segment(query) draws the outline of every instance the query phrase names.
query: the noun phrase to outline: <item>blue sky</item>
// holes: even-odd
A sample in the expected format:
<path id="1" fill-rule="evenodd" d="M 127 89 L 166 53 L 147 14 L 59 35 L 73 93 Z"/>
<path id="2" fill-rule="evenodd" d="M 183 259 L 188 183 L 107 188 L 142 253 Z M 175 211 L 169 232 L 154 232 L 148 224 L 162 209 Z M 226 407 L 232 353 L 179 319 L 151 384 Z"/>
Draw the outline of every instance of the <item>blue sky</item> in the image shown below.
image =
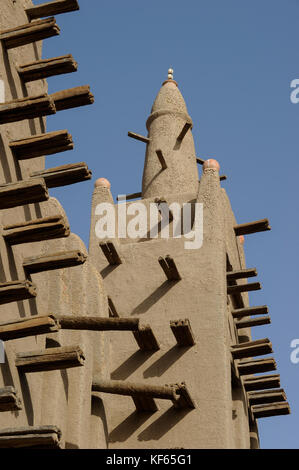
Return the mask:
<path id="1" fill-rule="evenodd" d="M 246 237 L 245 246 L 248 267 L 256 267 L 263 290 L 250 295 L 251 305 L 269 305 L 272 322 L 270 326 L 254 328 L 254 338 L 271 338 L 283 387 L 286 391 L 292 412 L 290 416 L 261 419 L 259 425 L 262 448 L 299 448 L 298 424 L 299 420 L 299 364 L 291 364 L 291 340 L 299 338 L 298 279 L 298 205 L 299 163 L 298 146 L 299 106 L 290 102 L 291 81 L 299 77 L 299 4 L 298 0 L 189 0 L 185 2 L 177 0 L 125 1 L 79 0 L 81 11 L 57 16 L 57 22 L 61 29 L 61 36 L 44 41 L 44 58 L 71 53 L 80 65 L 77 73 L 48 79 L 50 92 L 89 83 L 96 100 L 93 105 L 59 113 L 48 118 L 48 131 L 68 128 L 75 141 L 75 150 L 47 157 L 47 167 L 85 160 L 93 171 L 93 181 L 50 191 L 61 201 L 68 215 L 72 230 L 88 244 L 91 196 L 95 179 L 106 176 L 111 182 L 113 195 L 140 191 L 145 145 L 127 137 L 128 130 L 143 134 L 153 101 L 170 67 L 174 68 L 175 74 L 194 124 L 193 133 L 198 156 L 215 158 L 221 163 L 221 172 L 228 176 L 225 186 L 238 222 L 242 223 L 268 217 L 273 231 Z"/>

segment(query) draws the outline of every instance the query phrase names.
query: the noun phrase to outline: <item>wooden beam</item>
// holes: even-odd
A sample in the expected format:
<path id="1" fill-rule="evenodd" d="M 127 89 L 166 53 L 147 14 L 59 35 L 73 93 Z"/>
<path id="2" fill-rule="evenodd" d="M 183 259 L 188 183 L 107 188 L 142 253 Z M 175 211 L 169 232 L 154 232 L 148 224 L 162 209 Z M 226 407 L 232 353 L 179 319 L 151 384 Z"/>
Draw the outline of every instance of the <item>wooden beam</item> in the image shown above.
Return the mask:
<path id="1" fill-rule="evenodd" d="M 129 131 L 128 134 L 128 136 L 135 139 L 136 140 L 143 142 L 147 144 L 150 142 L 150 139 L 147 137 L 134 133 Z"/>
<path id="2" fill-rule="evenodd" d="M 23 205 L 42 202 L 48 200 L 49 198 L 47 187 L 43 179 L 37 179 L 35 180 L 25 180 L 18 182 L 0 185 L 0 209 L 5 209 L 12 208 Z"/>
<path id="3" fill-rule="evenodd" d="M 243 380 L 243 384 L 245 389 L 247 392 L 252 391 L 270 389 L 277 387 L 278 389 L 280 386 L 280 375 L 278 374 L 274 374 L 270 375 L 258 376 L 247 377 Z"/>
<path id="4" fill-rule="evenodd" d="M 137 331 L 139 324 L 139 318 L 121 318 L 87 317 L 82 316 L 78 317 L 71 315 L 58 315 L 55 317 L 61 329 L 76 330 L 101 331 Z"/>
<path id="5" fill-rule="evenodd" d="M 27 427 L 0 429 L 0 448 L 35 448 L 48 449 L 61 448 L 61 431 L 55 426 L 29 426 Z"/>
<path id="6" fill-rule="evenodd" d="M 29 159 L 41 156 L 53 154 L 70 150 L 74 148 L 72 137 L 66 129 L 61 131 L 58 131 L 31 136 L 27 138 L 14 141 L 10 141 L 9 145 L 11 150 L 16 159 L 21 160 Z"/>
<path id="7" fill-rule="evenodd" d="M 197 156 L 196 161 L 197 163 L 201 165 L 203 165 L 205 161 L 205 160 L 202 159 L 198 157 Z"/>
<path id="8" fill-rule="evenodd" d="M 276 363 L 274 359 L 275 358 L 267 358 L 269 359 L 244 360 L 246 361 L 239 362 L 237 366 L 239 374 L 242 375 L 250 375 L 258 373 L 268 372 L 271 371 L 276 370 Z"/>
<path id="9" fill-rule="evenodd" d="M 57 0 L 38 5 L 25 9 L 29 20 L 65 13 L 71 12 L 79 10 L 79 5 L 77 0 Z"/>
<path id="10" fill-rule="evenodd" d="M 7 102 L 0 104 L 0 124 L 4 124 L 11 123 L 24 120 L 29 119 L 55 114 L 56 110 L 54 102 L 52 98 L 46 94 L 42 95 L 19 99 Z"/>
<path id="11" fill-rule="evenodd" d="M 235 318 L 240 318 L 253 315 L 266 314 L 268 314 L 269 311 L 267 306 L 256 306 L 252 307 L 248 307 L 237 309 L 232 310 L 232 316 Z"/>
<path id="12" fill-rule="evenodd" d="M 92 173 L 85 162 L 81 162 L 76 164 L 69 164 L 44 170 L 31 173 L 30 176 L 32 178 L 44 178 L 48 188 L 58 187 L 65 186 L 85 181 L 90 180 L 92 176 Z"/>
<path id="13" fill-rule="evenodd" d="M 170 321 L 170 326 L 173 333 L 176 339 L 177 343 L 178 346 L 182 347 L 186 347 L 196 345 L 195 340 L 191 327 L 189 319 L 184 319 L 186 320 L 180 320 Z"/>
<path id="14" fill-rule="evenodd" d="M 76 250 L 71 251 L 66 251 L 58 253 L 52 253 L 45 255 L 38 256 L 25 258 L 23 261 L 23 267 L 25 272 L 31 275 L 31 274 L 60 269 L 70 268 L 84 264 L 87 258 L 86 254 Z"/>
<path id="15" fill-rule="evenodd" d="M 35 284 L 34 284 L 28 280 L 24 280 L 22 281 L 13 281 L 0 284 L 0 305 L 17 301 L 20 301 L 36 297 L 37 293 Z"/>
<path id="16" fill-rule="evenodd" d="M 66 347 L 50 348 L 42 350 L 23 353 L 17 353 L 15 364 L 18 369 L 23 372 L 38 372 L 71 368 L 83 366 L 85 359 L 82 350 L 77 346 L 68 346 Z"/>
<path id="17" fill-rule="evenodd" d="M 272 344 L 268 338 L 242 343 L 231 346 L 231 352 L 234 359 L 248 358 L 255 356 L 268 354 L 273 352 L 272 348 Z"/>
<path id="18" fill-rule="evenodd" d="M 0 41 L 2 41 L 7 49 L 14 48 L 22 46 L 52 37 L 60 34 L 60 30 L 56 22 L 55 18 L 48 18 L 42 20 L 36 21 L 22 25 L 12 28 L 0 31 Z"/>
<path id="19" fill-rule="evenodd" d="M 44 316 L 34 317 L 18 320 L 11 321 L 3 323 L 0 323 L 0 340 L 4 341 L 8 341 L 16 339 L 38 335 L 55 332 L 59 331 L 59 324 L 54 315 L 48 315 Z"/>
<path id="20" fill-rule="evenodd" d="M 110 242 L 103 242 L 99 243 L 99 245 L 108 262 L 111 266 L 116 266 L 122 264 L 122 261 L 113 242 L 109 241 Z"/>
<path id="21" fill-rule="evenodd" d="M 174 261 L 168 254 L 165 258 L 161 257 L 159 257 L 158 261 L 166 276 L 169 281 L 178 281 L 182 279 L 178 271 Z"/>
<path id="22" fill-rule="evenodd" d="M 134 337 L 140 349 L 146 351 L 156 351 L 160 349 L 160 347 L 152 330 L 150 326 L 148 325 L 140 325 L 142 326 L 138 326 L 138 330 L 133 332 Z"/>
<path id="23" fill-rule="evenodd" d="M 117 201 L 131 200 L 134 199 L 141 198 L 142 196 L 142 192 L 138 192 L 136 193 L 128 194 L 123 197 L 124 196 L 117 196 Z"/>
<path id="24" fill-rule="evenodd" d="M 263 316 L 255 318 L 251 319 L 245 319 L 235 322 L 236 327 L 237 329 L 246 328 L 253 328 L 251 327 L 266 325 L 271 324 L 271 320 L 269 316 Z"/>
<path id="25" fill-rule="evenodd" d="M 186 122 L 178 137 L 177 136 L 177 141 L 181 142 L 183 140 L 187 133 L 190 128 L 192 128 L 192 123 L 188 122 Z"/>
<path id="26" fill-rule="evenodd" d="M 48 59 L 39 60 L 32 62 L 20 65 L 17 68 L 20 77 L 25 83 L 37 80 L 41 80 L 53 76 L 75 72 L 77 71 L 78 65 L 71 54 L 62 56 Z"/>
<path id="27" fill-rule="evenodd" d="M 245 269 L 233 271 L 230 271 L 226 273 L 227 281 L 237 280 L 239 279 L 255 277 L 258 274 L 256 268 L 248 268 L 250 269 Z"/>
<path id="28" fill-rule="evenodd" d="M 245 284 L 241 284 L 229 286 L 227 286 L 227 293 L 228 295 L 232 295 L 239 294 L 243 292 L 247 292 L 251 291 L 260 290 L 261 288 L 261 284 L 259 283 L 247 283 Z"/>
<path id="29" fill-rule="evenodd" d="M 163 170 L 167 169 L 167 164 L 164 157 L 162 150 L 158 149 L 157 151 L 156 149 L 156 153 L 160 163 Z"/>
<path id="30" fill-rule="evenodd" d="M 259 232 L 271 230 L 268 219 L 264 219 L 252 222 L 238 225 L 234 227 L 234 229 L 236 236 L 245 235 Z"/>
<path id="31" fill-rule="evenodd" d="M 17 393 L 14 387 L 10 386 L 7 387 L 1 388 L 0 389 L 0 412 L 13 411 L 21 410 L 22 409 L 21 402 L 17 395 Z"/>
<path id="32" fill-rule="evenodd" d="M 3 237 L 8 244 L 13 245 L 40 241 L 65 237 L 68 237 L 70 233 L 70 229 L 67 220 L 58 214 L 57 216 L 46 217 L 12 225 L 3 226 Z"/>
<path id="33" fill-rule="evenodd" d="M 220 175 L 219 179 L 220 177 L 220 181 L 226 181 L 227 179 L 227 175 Z"/>
<path id="34" fill-rule="evenodd" d="M 86 86 L 80 86 L 73 88 L 57 92 L 50 95 L 54 102 L 57 111 L 59 111 L 92 104 L 94 103 L 94 95 L 90 92 L 90 88 L 87 84 Z"/>
<path id="35" fill-rule="evenodd" d="M 280 402 L 276 403 L 272 403 L 259 405 L 255 405 L 251 407 L 251 411 L 255 419 L 284 415 L 290 414 L 290 407 L 288 403 L 289 402 Z"/>
<path id="36" fill-rule="evenodd" d="M 286 400 L 286 395 L 283 389 L 274 389 L 270 390 L 254 391 L 248 392 L 247 395 L 248 400 L 250 405 L 261 405 L 269 403 L 281 402 L 285 402 Z"/>

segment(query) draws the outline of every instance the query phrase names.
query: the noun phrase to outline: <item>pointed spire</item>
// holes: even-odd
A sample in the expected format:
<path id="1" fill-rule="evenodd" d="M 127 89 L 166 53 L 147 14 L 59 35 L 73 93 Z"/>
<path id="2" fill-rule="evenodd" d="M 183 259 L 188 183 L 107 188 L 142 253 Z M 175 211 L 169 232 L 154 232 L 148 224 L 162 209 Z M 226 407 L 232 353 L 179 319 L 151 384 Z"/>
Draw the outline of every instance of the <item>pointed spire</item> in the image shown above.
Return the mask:
<path id="1" fill-rule="evenodd" d="M 192 121 L 188 113 L 185 102 L 176 82 L 173 78 L 174 71 L 171 67 L 168 71 L 168 78 L 163 84 L 156 98 L 146 125 L 147 125 L 149 141 L 147 145 L 145 166 L 143 175 L 142 196 L 146 198 L 169 194 L 197 193 L 198 187 L 198 174 L 193 137 L 191 132 L 192 126 Z M 163 165 L 157 155 L 157 150 L 162 154 L 165 161 Z"/>

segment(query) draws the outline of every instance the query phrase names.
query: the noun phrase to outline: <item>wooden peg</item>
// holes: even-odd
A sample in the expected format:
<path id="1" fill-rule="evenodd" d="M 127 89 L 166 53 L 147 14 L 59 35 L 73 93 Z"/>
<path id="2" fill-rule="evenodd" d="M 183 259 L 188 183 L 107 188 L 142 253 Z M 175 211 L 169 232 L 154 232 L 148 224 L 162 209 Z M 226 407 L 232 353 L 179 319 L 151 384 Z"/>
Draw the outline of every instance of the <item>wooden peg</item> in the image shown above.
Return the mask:
<path id="1" fill-rule="evenodd" d="M 38 135 L 31 136 L 27 138 L 14 141 L 10 142 L 9 146 L 16 159 L 20 160 L 29 159 L 36 157 L 53 154 L 73 149 L 74 147 L 72 137 L 66 130 L 62 130 Z"/>
<path id="2" fill-rule="evenodd" d="M 125 197 L 122 196 L 120 197 L 117 196 L 117 201 L 128 200 L 130 200 L 140 198 L 142 197 L 142 192 L 136 192 L 138 193 L 134 193 L 125 195 Z"/>
<path id="3" fill-rule="evenodd" d="M 227 176 L 225 175 L 220 175 L 219 179 L 220 177 L 220 181 L 226 181 L 227 180 Z"/>
<path id="4" fill-rule="evenodd" d="M 129 131 L 128 134 L 128 136 L 135 139 L 136 140 L 143 142 L 147 144 L 150 142 L 150 139 L 147 137 L 134 133 Z"/>
<path id="5" fill-rule="evenodd" d="M 122 264 L 121 258 L 120 257 L 113 242 L 101 242 L 99 245 L 109 264 L 113 266 L 119 265 Z"/>
<path id="6" fill-rule="evenodd" d="M 248 358 L 255 356 L 268 354 L 273 352 L 272 348 L 272 344 L 268 338 L 242 343 L 231 346 L 231 352 L 234 359 Z"/>
<path id="7" fill-rule="evenodd" d="M 37 80 L 45 79 L 49 77 L 64 74 L 71 73 L 77 71 L 78 65 L 71 54 L 62 56 L 48 59 L 39 60 L 32 62 L 20 65 L 17 68 L 20 77 L 25 83 Z"/>
<path id="8" fill-rule="evenodd" d="M 246 284 L 241 284 L 229 286 L 227 286 L 227 293 L 228 295 L 232 295 L 239 294 L 243 292 L 247 292 L 251 291 L 260 290 L 261 288 L 261 284 L 259 283 L 248 283 Z"/>
<path id="9" fill-rule="evenodd" d="M 275 416 L 284 415 L 290 414 L 290 407 L 288 403 L 289 402 L 279 402 L 277 403 L 272 403 L 259 405 L 255 405 L 251 407 L 251 411 L 255 419 Z"/>
<path id="10" fill-rule="evenodd" d="M 234 227 L 234 229 L 236 236 L 245 235 L 259 232 L 271 230 L 268 219 L 263 219 L 261 220 L 249 223 L 241 224 Z"/>
<path id="11" fill-rule="evenodd" d="M 21 402 L 17 395 L 17 393 L 14 387 L 10 386 L 2 388 L 0 388 L 0 412 L 21 410 L 22 409 Z"/>
<path id="12" fill-rule="evenodd" d="M 156 150 L 156 153 L 160 163 L 163 170 L 167 169 L 167 165 L 163 154 L 162 150 L 158 149 L 160 150 Z"/>
<path id="13" fill-rule="evenodd" d="M 205 161 L 205 160 L 202 159 L 198 157 L 197 156 L 196 160 L 198 164 L 203 165 Z"/>
<path id="14" fill-rule="evenodd" d="M 239 279 L 255 277 L 258 274 L 256 268 L 251 268 L 249 269 L 245 269 L 233 271 L 230 271 L 226 273 L 227 281 L 237 280 Z"/>
<path id="15" fill-rule="evenodd" d="M 160 347 L 152 330 L 150 326 L 148 325 L 140 325 L 142 326 L 138 326 L 138 330 L 133 332 L 134 337 L 140 349 L 144 351 L 156 351 L 160 349 Z"/>
<path id="16" fill-rule="evenodd" d="M 13 245 L 40 241 L 65 237 L 68 237 L 70 233 L 70 229 L 68 223 L 64 217 L 58 215 L 56 216 L 46 217 L 12 225 L 3 226 L 3 237 L 8 244 Z"/>
<path id="17" fill-rule="evenodd" d="M 47 187 L 43 179 L 38 179 L 34 180 L 24 180 L 19 182 L 0 185 L 0 209 L 6 209 L 29 204 L 42 202 L 48 200 L 49 198 Z"/>
<path id="18" fill-rule="evenodd" d="M 59 326 L 58 322 L 52 314 L 47 316 L 43 316 L 27 318 L 26 319 L 10 321 L 5 323 L 0 323 L 0 340 L 7 341 L 26 337 L 38 335 L 55 332 L 59 331 Z"/>
<path id="19" fill-rule="evenodd" d="M 243 360 L 244 361 L 238 363 L 237 367 L 240 375 L 249 375 L 271 371 L 276 370 L 276 363 L 274 359 L 275 358 L 267 358 L 269 359 Z"/>
<path id="20" fill-rule="evenodd" d="M 191 328 L 190 321 L 187 319 L 183 320 L 180 320 L 170 321 L 170 326 L 173 333 L 176 339 L 178 346 L 182 347 L 186 347 L 195 345 L 195 339 Z"/>
<path id="21" fill-rule="evenodd" d="M 273 374 L 271 375 L 266 375 L 258 377 L 254 376 L 250 377 L 246 377 L 243 381 L 243 383 L 244 387 L 247 392 L 259 390 L 271 389 L 276 387 L 279 388 L 280 386 L 280 375 L 278 374 Z"/>
<path id="22" fill-rule="evenodd" d="M 0 448 L 35 448 L 48 449 L 61 448 L 61 431 L 55 426 L 29 426 L 27 427 L 0 429 Z"/>
<path id="23" fill-rule="evenodd" d="M 182 130 L 177 138 L 177 141 L 181 142 L 184 138 L 190 128 L 192 128 L 192 123 L 188 122 L 186 122 Z"/>
<path id="24" fill-rule="evenodd" d="M 23 267 L 25 272 L 31 275 L 31 274 L 54 270 L 59 269 L 63 269 L 78 266 L 84 264 L 87 258 L 86 254 L 82 252 L 74 250 L 75 251 L 67 251 L 32 257 L 25 258 L 23 262 Z"/>
<path id="25" fill-rule="evenodd" d="M 56 110 L 54 102 L 52 98 L 46 94 L 37 96 L 19 99 L 0 104 L 0 124 L 5 124 L 24 120 L 29 119 L 55 114 Z"/>
<path id="26" fill-rule="evenodd" d="M 248 307 L 237 309 L 233 309 L 232 312 L 232 316 L 237 319 L 240 318 L 253 315 L 266 314 L 268 314 L 269 311 L 267 306 L 257 306 L 255 307 Z"/>
<path id="27" fill-rule="evenodd" d="M 18 369 L 23 372 L 38 372 L 71 368 L 83 366 L 85 359 L 82 350 L 77 346 L 69 346 L 67 347 L 49 348 L 44 350 L 25 352 L 27 353 L 17 353 L 15 364 Z"/>
<path id="28" fill-rule="evenodd" d="M 101 331 L 138 331 L 139 319 L 137 318 L 117 318 L 95 317 L 85 317 L 81 316 L 77 317 L 72 315 L 57 315 L 55 317 L 61 329 L 76 330 Z"/>
<path id="29" fill-rule="evenodd" d="M 0 41 L 2 41 L 7 49 L 14 48 L 52 37 L 60 34 L 60 30 L 56 22 L 55 18 L 51 17 L 53 18 L 49 18 L 22 25 L 12 28 L 4 30 L 0 32 Z"/>
<path id="30" fill-rule="evenodd" d="M 249 402 L 249 405 L 260 405 L 270 403 L 281 402 L 285 402 L 286 400 L 286 395 L 283 389 L 275 389 L 277 390 L 269 389 L 271 390 L 252 391 L 247 393 L 247 397 Z"/>
<path id="31" fill-rule="evenodd" d="M 260 317 L 259 317 L 251 319 L 243 319 L 239 321 L 235 322 L 235 324 L 237 329 L 246 328 L 253 328 L 251 327 L 266 325 L 271 324 L 271 320 L 269 316 L 262 316 Z"/>
<path id="32" fill-rule="evenodd" d="M 159 257 L 158 261 L 164 272 L 166 276 L 169 281 L 178 281 L 182 279 L 178 271 L 174 261 L 168 254 L 165 258 L 161 257 Z"/>
<path id="33" fill-rule="evenodd" d="M 48 188 L 59 187 L 73 184 L 85 181 L 90 180 L 92 176 L 92 173 L 85 162 L 81 162 L 76 164 L 69 164 L 56 167 L 45 170 L 34 172 L 30 174 L 30 178 L 44 178 Z"/>
<path id="34" fill-rule="evenodd" d="M 93 104 L 94 102 L 94 97 L 90 91 L 90 87 L 88 85 L 84 86 L 80 86 L 73 88 L 57 92 L 50 95 L 54 102 L 57 111 L 59 111 L 73 108 Z"/>
<path id="35" fill-rule="evenodd" d="M 28 280 L 24 280 L 22 281 L 13 281 L 0 284 L 0 305 L 17 301 L 20 301 L 36 297 L 37 293 L 35 284 L 34 284 Z"/>
<path id="36" fill-rule="evenodd" d="M 79 5 L 77 0 L 57 0 L 38 5 L 25 9 L 25 13 L 26 12 L 29 19 L 30 20 L 49 16 L 54 15 L 71 12 L 79 10 Z"/>

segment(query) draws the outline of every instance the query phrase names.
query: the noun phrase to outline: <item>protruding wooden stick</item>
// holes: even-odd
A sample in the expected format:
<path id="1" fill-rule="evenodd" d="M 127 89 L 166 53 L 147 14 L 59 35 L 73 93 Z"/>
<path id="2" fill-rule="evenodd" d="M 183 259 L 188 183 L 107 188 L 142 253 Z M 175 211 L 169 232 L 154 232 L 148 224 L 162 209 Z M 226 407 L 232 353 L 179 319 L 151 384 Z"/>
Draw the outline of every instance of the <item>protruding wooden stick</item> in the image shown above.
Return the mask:
<path id="1" fill-rule="evenodd" d="M 40 60 L 20 65 L 16 68 L 21 78 L 24 82 L 28 82 L 47 78 L 53 76 L 70 73 L 77 71 L 78 65 L 71 54 L 62 56 L 48 59 Z"/>
<path id="2" fill-rule="evenodd" d="M 134 337 L 140 349 L 146 351 L 156 351 L 160 349 L 160 347 L 152 330 L 150 326 L 148 325 L 140 325 L 142 326 L 138 326 L 138 330 L 133 332 Z"/>
<path id="3" fill-rule="evenodd" d="M 19 99 L 4 103 L 0 105 L 0 124 L 10 123 L 49 115 L 57 113 L 54 102 L 52 98 L 46 94 L 45 94 L 34 97 L 31 97 Z"/>
<path id="4" fill-rule="evenodd" d="M 90 92 L 90 88 L 87 84 L 86 86 L 80 86 L 73 88 L 57 92 L 50 95 L 53 100 L 55 104 L 56 110 L 59 111 L 73 108 L 88 105 L 94 103 L 94 95 Z"/>
<path id="5" fill-rule="evenodd" d="M 45 201 L 49 199 L 48 191 L 44 179 L 37 179 L 33 181 L 31 180 L 24 180 L 19 182 L 0 185 L 0 209 L 4 209 L 11 208 L 23 205 Z"/>
<path id="6" fill-rule="evenodd" d="M 21 402 L 17 395 L 15 388 L 11 386 L 9 386 L 4 388 L 0 388 L 0 412 L 11 411 L 21 410 L 22 409 Z"/>
<path id="7" fill-rule="evenodd" d="M 251 411 L 255 419 L 275 416 L 284 415 L 290 414 L 290 407 L 288 403 L 289 402 L 279 402 L 277 403 L 272 403 L 259 405 L 255 405 L 251 407 Z"/>
<path id="8" fill-rule="evenodd" d="M 220 181 L 226 181 L 227 180 L 227 176 L 225 175 L 220 175 L 219 179 L 220 177 Z"/>
<path id="9" fill-rule="evenodd" d="M 195 405 L 188 392 L 185 383 L 161 386 L 140 384 L 121 381 L 113 380 L 106 381 L 98 378 L 94 378 L 91 391 L 108 393 L 129 396 L 133 397 L 133 398 L 142 396 L 159 399 L 164 399 L 171 400 L 175 408 L 194 408 Z"/>
<path id="10" fill-rule="evenodd" d="M 68 224 L 64 217 L 58 215 L 56 216 L 46 217 L 12 225 L 3 226 L 3 236 L 6 242 L 12 245 L 35 242 L 44 240 L 60 238 L 69 236 L 70 232 L 70 229 Z"/>
<path id="11" fill-rule="evenodd" d="M 61 431 L 55 426 L 29 426 L 27 427 L 0 429 L 0 448 L 37 448 L 46 449 L 61 448 Z"/>
<path id="12" fill-rule="evenodd" d="M 167 169 L 167 165 L 163 154 L 162 150 L 158 149 L 157 151 L 156 149 L 156 153 L 159 160 L 162 168 L 163 170 Z"/>
<path id="13" fill-rule="evenodd" d="M 257 306 L 253 307 L 248 307 L 237 309 L 232 310 L 232 316 L 235 318 L 240 318 L 253 315 L 266 314 L 268 314 L 269 311 L 267 306 Z"/>
<path id="14" fill-rule="evenodd" d="M 247 392 L 252 391 L 270 389 L 277 387 L 279 388 L 280 386 L 280 375 L 278 374 L 274 374 L 270 375 L 266 375 L 258 377 L 255 376 L 249 377 L 243 380 L 243 384 L 245 389 Z"/>
<path id="15" fill-rule="evenodd" d="M 55 332 L 59 331 L 59 326 L 58 322 L 52 314 L 47 316 L 43 316 L 27 318 L 25 319 L 12 321 L 4 323 L 0 323 L 0 340 L 6 341 L 32 336 Z"/>
<path id="16" fill-rule="evenodd" d="M 191 346 L 195 345 L 195 339 L 191 328 L 190 321 L 187 319 L 183 320 L 180 320 L 170 321 L 170 326 L 173 333 L 176 339 L 178 346 L 182 347 Z"/>
<path id="17" fill-rule="evenodd" d="M 245 235 L 259 232 L 271 230 L 268 219 L 263 219 L 261 220 L 249 223 L 241 224 L 234 227 L 234 229 L 236 236 Z"/>
<path id="18" fill-rule="evenodd" d="M 30 7 L 25 10 L 29 19 L 30 20 L 64 13 L 71 12 L 79 10 L 79 5 L 77 0 L 57 0 Z"/>
<path id="19" fill-rule="evenodd" d="M 192 126 L 193 125 L 189 122 L 186 122 L 178 137 L 177 138 L 177 139 L 180 143 L 184 138 L 188 131 Z"/>
<path id="20" fill-rule="evenodd" d="M 228 295 L 232 295 L 239 294 L 239 293 L 253 291 L 262 289 L 261 288 L 261 284 L 259 283 L 249 283 L 245 284 L 240 284 L 231 286 L 227 286 L 227 293 Z"/>
<path id="21" fill-rule="evenodd" d="M 251 327 L 266 325 L 271 324 L 271 320 L 269 316 L 262 316 L 260 317 L 259 317 L 251 319 L 244 319 L 237 322 L 235 322 L 235 324 L 237 329 L 246 328 L 253 328 Z"/>
<path id="22" fill-rule="evenodd" d="M 69 346 L 67 347 L 50 348 L 38 351 L 32 351 L 24 353 L 17 353 L 15 363 L 17 368 L 23 372 L 38 372 L 71 368 L 83 366 L 85 359 L 82 350 L 77 346 Z"/>
<path id="23" fill-rule="evenodd" d="M 268 338 L 242 343 L 231 346 L 231 352 L 234 359 L 238 359 L 251 357 L 255 356 L 268 354 L 273 352 L 272 348 L 272 344 Z"/>
<path id="24" fill-rule="evenodd" d="M 34 284 L 28 280 L 22 281 L 13 281 L 5 283 L 0 283 L 0 305 L 17 301 L 20 301 L 36 297 L 37 293 L 35 284 Z"/>
<path id="25" fill-rule="evenodd" d="M 32 257 L 25 258 L 23 262 L 23 267 L 26 273 L 31 274 L 60 269 L 68 268 L 78 266 L 84 264 L 87 258 L 87 256 L 82 252 L 74 250 L 75 251 L 68 251 Z"/>
<path id="26" fill-rule="evenodd" d="M 122 261 L 117 251 L 114 243 L 112 242 L 101 242 L 99 245 L 109 264 L 112 265 L 118 265 L 122 264 Z"/>
<path id="27" fill-rule="evenodd" d="M 0 31 L 0 41 L 2 41 L 7 49 L 14 48 L 38 41 L 55 36 L 60 35 L 60 30 L 56 22 L 55 18 L 49 18 L 37 21 L 12 28 L 5 30 Z"/>
<path id="28" fill-rule="evenodd" d="M 151 140 L 147 137 L 134 133 L 129 131 L 128 134 L 128 136 L 135 139 L 145 143 L 148 144 L 150 141 Z"/>
<path id="29" fill-rule="evenodd" d="M 267 372 L 271 371 L 276 370 L 276 363 L 274 359 L 275 358 L 270 358 L 266 359 L 246 360 L 238 363 L 238 371 L 240 375 L 249 375 L 259 373 Z"/>
<path id="30" fill-rule="evenodd" d="M 125 195 L 125 197 L 121 197 L 117 196 L 117 201 L 128 200 L 136 199 L 141 197 L 142 196 L 142 192 L 136 192 L 138 193 L 134 193 Z"/>
<path id="31" fill-rule="evenodd" d="M 198 164 L 203 165 L 205 161 L 205 160 L 202 159 L 198 157 L 197 156 L 196 160 Z"/>
<path id="32" fill-rule="evenodd" d="M 248 400 L 250 405 L 257 405 L 270 403 L 281 402 L 285 402 L 286 400 L 286 395 L 283 389 L 279 389 L 273 390 L 269 389 L 271 390 L 253 391 L 247 393 Z"/>
<path id="33" fill-rule="evenodd" d="M 139 319 L 137 318 L 114 318 L 92 317 L 78 317 L 71 315 L 59 315 L 55 317 L 58 322 L 59 326 L 63 329 L 78 330 L 101 331 L 138 331 Z"/>
<path id="34" fill-rule="evenodd" d="M 48 188 L 59 187 L 73 184 L 85 181 L 90 180 L 92 176 L 92 173 L 85 162 L 81 162 L 76 164 L 69 164 L 56 167 L 45 170 L 35 172 L 30 175 L 31 178 L 44 178 Z"/>
<path id="35" fill-rule="evenodd" d="M 74 147 L 72 137 L 66 130 L 62 130 L 38 135 L 31 136 L 25 139 L 21 139 L 16 141 L 11 141 L 9 145 L 15 157 L 19 160 L 29 159 L 45 155 L 49 155 L 73 149 Z"/>
<path id="36" fill-rule="evenodd" d="M 169 281 L 177 281 L 181 280 L 181 277 L 178 271 L 174 261 L 168 254 L 165 258 L 161 257 L 159 257 L 158 261 L 164 272 L 166 276 Z"/>
<path id="37" fill-rule="evenodd" d="M 257 272 L 256 268 L 251 268 L 249 269 L 245 269 L 234 271 L 227 272 L 226 275 L 228 281 L 240 279 L 253 277 L 257 276 Z"/>

